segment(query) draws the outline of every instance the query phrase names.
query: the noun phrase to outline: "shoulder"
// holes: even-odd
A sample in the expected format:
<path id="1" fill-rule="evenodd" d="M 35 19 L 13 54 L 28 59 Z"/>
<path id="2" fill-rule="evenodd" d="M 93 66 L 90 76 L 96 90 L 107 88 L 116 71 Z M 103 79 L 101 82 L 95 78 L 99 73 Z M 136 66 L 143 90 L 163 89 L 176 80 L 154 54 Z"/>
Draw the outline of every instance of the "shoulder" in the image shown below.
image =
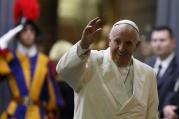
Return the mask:
<path id="1" fill-rule="evenodd" d="M 155 63 L 156 59 L 156 56 L 152 56 L 148 58 L 144 61 L 145 63 L 146 64 L 153 67 Z"/>
<path id="2" fill-rule="evenodd" d="M 13 55 L 12 51 L 6 48 L 7 49 L 0 49 L 0 58 L 2 58 L 6 60 L 8 62 L 9 62 L 13 59 Z"/>
<path id="3" fill-rule="evenodd" d="M 134 58 L 134 62 L 136 66 L 137 65 L 140 69 L 142 72 L 150 73 L 148 72 L 153 73 L 154 73 L 154 71 L 152 67 L 147 64 L 144 63 Z"/>
<path id="4" fill-rule="evenodd" d="M 175 55 L 171 61 L 171 63 L 169 64 L 171 64 L 175 67 L 179 67 L 178 60 L 177 56 Z"/>
<path id="5" fill-rule="evenodd" d="M 95 59 L 95 58 L 99 58 L 103 57 L 104 53 L 105 50 L 98 50 L 100 51 L 96 50 L 91 50 L 91 52 L 90 56 Z"/>
<path id="6" fill-rule="evenodd" d="M 49 57 L 43 53 L 39 52 L 38 53 L 38 59 L 40 60 L 41 64 L 42 62 L 47 63 L 50 61 Z"/>
<path id="7" fill-rule="evenodd" d="M 140 61 L 136 59 L 134 59 L 135 67 L 137 67 L 137 68 L 133 70 L 139 70 L 137 71 L 139 75 L 139 76 L 143 76 L 142 80 L 146 80 L 144 81 L 148 84 L 154 84 L 155 82 L 155 85 L 157 80 L 156 79 L 156 74 L 154 70 L 153 71 L 152 67 L 148 66 L 148 65 L 143 63 Z"/>
<path id="8" fill-rule="evenodd" d="M 55 64 L 48 56 L 43 53 L 39 52 L 38 55 L 39 58 L 37 59 L 41 60 L 38 62 L 43 63 L 50 69 L 56 70 L 55 69 Z"/>
<path id="9" fill-rule="evenodd" d="M 108 49 L 104 50 L 98 50 L 100 51 L 96 50 L 91 50 L 90 57 L 91 60 L 98 63 L 98 64 L 102 64 L 104 59 L 107 55 L 108 53 Z"/>

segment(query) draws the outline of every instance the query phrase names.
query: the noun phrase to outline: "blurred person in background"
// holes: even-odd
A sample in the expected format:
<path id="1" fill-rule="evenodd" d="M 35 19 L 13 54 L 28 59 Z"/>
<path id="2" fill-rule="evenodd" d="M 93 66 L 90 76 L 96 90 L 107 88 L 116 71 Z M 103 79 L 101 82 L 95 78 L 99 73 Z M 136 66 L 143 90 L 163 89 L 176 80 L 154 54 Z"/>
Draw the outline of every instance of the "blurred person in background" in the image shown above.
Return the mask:
<path id="1" fill-rule="evenodd" d="M 57 63 L 64 54 L 72 47 L 72 43 L 69 42 L 65 40 L 61 39 L 62 40 L 59 40 L 53 44 L 53 45 L 49 53 L 49 57 L 54 61 Z"/>
<path id="2" fill-rule="evenodd" d="M 59 79 L 58 84 L 59 87 L 64 100 L 64 107 L 63 105 L 60 109 L 61 114 L 60 112 L 60 116 L 61 118 L 59 119 L 73 119 L 74 109 L 74 94 L 73 90 L 67 83 L 62 80 L 61 81 L 61 77 L 59 74 L 58 79 Z M 72 44 L 70 42 L 63 40 L 58 40 L 52 47 L 49 54 L 50 59 L 52 59 L 55 63 L 56 65 L 60 59 L 65 53 L 66 52 L 72 47 Z"/>
<path id="3" fill-rule="evenodd" d="M 160 118 L 163 118 L 163 110 L 165 105 L 168 104 L 170 97 L 173 95 L 174 91 L 173 92 L 174 86 L 178 77 L 178 66 L 175 51 L 176 44 L 176 40 L 173 35 L 172 29 L 170 27 L 166 26 L 159 26 L 152 30 L 150 38 L 150 42 L 153 54 L 155 55 L 146 60 L 146 63 L 152 67 L 155 71 L 157 75 L 158 94 L 159 96 L 159 110 Z"/>
<path id="4" fill-rule="evenodd" d="M 53 119 L 57 118 L 56 113 L 57 105 L 63 105 L 63 101 L 57 89 L 56 79 L 57 75 L 55 71 L 54 66 L 47 56 L 42 53 L 38 52 L 37 48 L 35 44 L 35 41 L 39 33 L 39 30 L 35 22 L 39 14 L 38 8 L 38 4 L 36 0 L 15 0 L 14 3 L 14 19 L 17 26 L 2 37 L 0 39 L 0 79 L 4 79 L 8 80 L 9 87 L 11 92 L 11 99 L 7 108 L 1 116 L 1 119 L 42 119 L 46 118 Z M 13 50 L 7 48 L 9 41 L 16 35 L 17 45 L 17 49 Z"/>
<path id="5" fill-rule="evenodd" d="M 140 61 L 145 62 L 147 58 L 148 59 L 152 54 L 152 49 L 150 44 L 150 40 L 149 42 L 148 37 L 147 39 L 145 35 L 142 35 L 141 38 L 141 43 L 139 47 L 134 55 L 136 57 L 140 60 Z"/>

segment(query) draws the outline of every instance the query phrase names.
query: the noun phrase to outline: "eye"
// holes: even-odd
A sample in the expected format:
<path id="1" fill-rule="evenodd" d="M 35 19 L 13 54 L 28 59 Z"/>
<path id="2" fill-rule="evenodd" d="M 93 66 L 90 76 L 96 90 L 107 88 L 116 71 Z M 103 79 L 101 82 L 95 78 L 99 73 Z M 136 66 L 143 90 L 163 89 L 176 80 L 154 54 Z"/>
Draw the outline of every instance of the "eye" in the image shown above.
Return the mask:
<path id="1" fill-rule="evenodd" d="M 130 41 L 126 42 L 126 45 L 130 46 L 131 44 L 132 46 L 132 42 L 128 42 Z"/>
<path id="2" fill-rule="evenodd" d="M 121 40 L 120 39 L 116 39 L 115 42 L 118 46 L 121 42 Z"/>
<path id="3" fill-rule="evenodd" d="M 150 41 L 155 42 L 157 41 L 157 39 L 153 39 Z"/>
<path id="4" fill-rule="evenodd" d="M 163 42 L 167 40 L 163 38 L 162 38 L 161 37 L 160 42 Z"/>

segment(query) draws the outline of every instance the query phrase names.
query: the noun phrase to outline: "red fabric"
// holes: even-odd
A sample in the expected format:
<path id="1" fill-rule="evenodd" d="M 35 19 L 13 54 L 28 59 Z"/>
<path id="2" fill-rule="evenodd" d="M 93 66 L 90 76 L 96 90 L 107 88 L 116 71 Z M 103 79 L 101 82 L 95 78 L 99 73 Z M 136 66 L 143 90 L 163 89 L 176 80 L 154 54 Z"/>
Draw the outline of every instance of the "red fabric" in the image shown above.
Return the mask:
<path id="1" fill-rule="evenodd" d="M 7 49 L 2 49 L 4 50 L 0 49 L 0 57 L 6 57 L 9 52 L 9 50 Z"/>
<path id="2" fill-rule="evenodd" d="M 47 115 L 47 119 L 57 119 L 56 115 L 52 112 L 48 114 Z"/>
<path id="3" fill-rule="evenodd" d="M 34 21 L 38 18 L 39 14 L 39 8 L 37 0 L 15 0 L 14 3 L 14 17 L 13 15 L 15 23 L 19 23 L 17 22 L 19 21 L 21 17 L 25 17 L 27 19 L 25 20 L 30 20 Z"/>
<path id="4" fill-rule="evenodd" d="M 55 117 L 48 117 L 48 119 L 58 119 Z"/>
<path id="5" fill-rule="evenodd" d="M 52 60 L 48 60 L 50 61 L 48 62 L 50 70 L 53 76 L 57 75 L 57 73 L 55 69 L 56 69 L 55 66 L 54 62 Z"/>

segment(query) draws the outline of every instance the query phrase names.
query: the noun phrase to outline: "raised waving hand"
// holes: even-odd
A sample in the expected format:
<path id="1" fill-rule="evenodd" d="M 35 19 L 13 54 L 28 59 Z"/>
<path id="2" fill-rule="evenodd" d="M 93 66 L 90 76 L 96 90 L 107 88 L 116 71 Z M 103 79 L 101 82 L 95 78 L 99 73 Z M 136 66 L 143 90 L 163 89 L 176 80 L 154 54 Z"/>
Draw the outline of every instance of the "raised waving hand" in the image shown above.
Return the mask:
<path id="1" fill-rule="evenodd" d="M 80 44 L 83 49 L 85 49 L 89 48 L 89 47 L 93 42 L 97 34 L 101 31 L 101 27 L 99 25 L 101 21 L 99 17 L 96 18 L 90 21 L 84 29 L 81 37 L 81 41 Z"/>

